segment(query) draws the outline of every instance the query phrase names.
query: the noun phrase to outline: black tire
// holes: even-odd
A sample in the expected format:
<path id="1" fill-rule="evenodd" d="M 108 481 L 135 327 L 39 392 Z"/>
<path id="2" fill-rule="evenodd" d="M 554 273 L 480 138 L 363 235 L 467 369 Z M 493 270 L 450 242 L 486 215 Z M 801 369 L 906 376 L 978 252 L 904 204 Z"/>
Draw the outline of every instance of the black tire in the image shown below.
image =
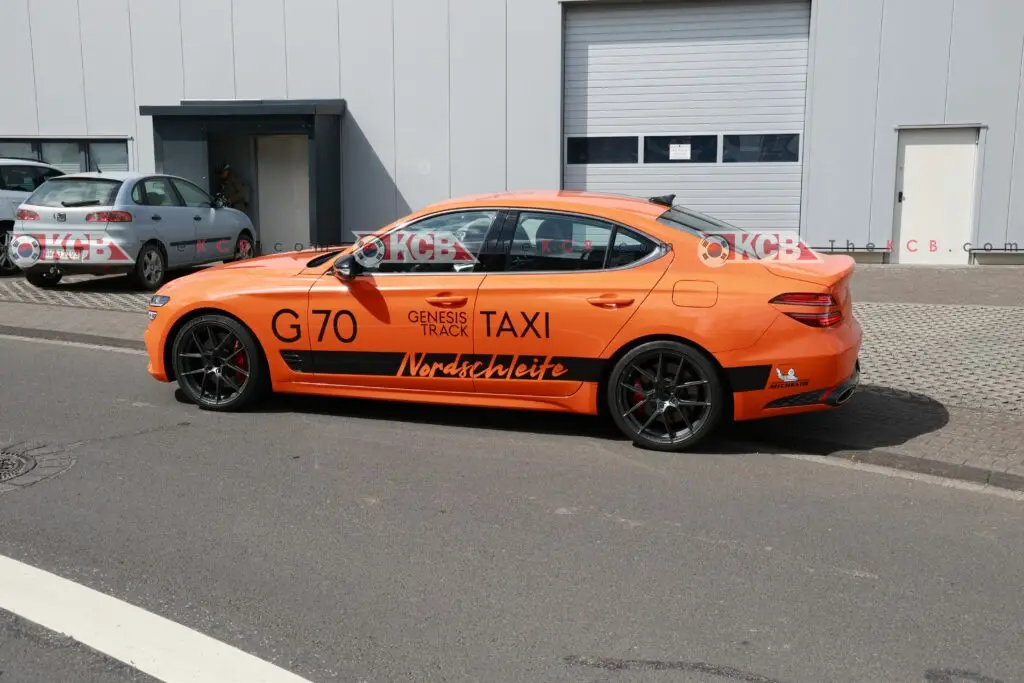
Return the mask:
<path id="1" fill-rule="evenodd" d="M 233 257 L 232 261 L 238 261 L 250 259 L 256 257 L 256 252 L 255 243 L 251 234 L 247 230 L 243 230 L 240 234 L 236 241 Z"/>
<path id="2" fill-rule="evenodd" d="M 605 387 L 607 407 L 617 428 L 638 447 L 665 452 L 679 452 L 691 449 L 716 429 L 722 418 L 726 402 L 725 389 L 716 365 L 700 350 L 688 344 L 674 341 L 652 341 L 628 351 L 614 366 Z"/>
<path id="3" fill-rule="evenodd" d="M 133 270 L 129 276 L 134 286 L 145 291 L 156 291 L 166 282 L 167 274 L 167 260 L 160 246 L 154 242 L 149 242 L 143 246 L 139 253 Z"/>
<path id="4" fill-rule="evenodd" d="M 13 232 L 13 223 L 6 221 L 0 223 L 0 276 L 14 275 L 22 271 L 14 262 L 10 254 L 9 250 Z"/>
<path id="5" fill-rule="evenodd" d="M 172 343 L 171 360 L 176 381 L 187 398 L 202 409 L 221 412 L 241 411 L 266 395 L 270 388 L 269 372 L 259 344 L 246 327 L 228 316 L 213 314 L 201 316 L 189 321 L 179 330 Z"/>
<path id="6" fill-rule="evenodd" d="M 43 271 L 26 272 L 25 276 L 29 283 L 36 287 L 43 288 L 48 288 L 56 285 L 62 280 L 62 274 L 60 271 L 52 272 L 48 270 L 41 270 Z"/>

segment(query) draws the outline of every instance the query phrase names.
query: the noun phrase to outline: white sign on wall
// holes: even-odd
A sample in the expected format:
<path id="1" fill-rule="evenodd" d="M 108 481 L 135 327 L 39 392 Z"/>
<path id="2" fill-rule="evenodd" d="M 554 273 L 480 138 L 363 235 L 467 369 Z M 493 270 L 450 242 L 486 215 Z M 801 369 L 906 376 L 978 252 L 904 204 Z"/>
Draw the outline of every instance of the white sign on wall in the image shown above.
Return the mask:
<path id="1" fill-rule="evenodd" d="M 669 144 L 669 160 L 674 161 L 687 161 L 691 159 L 691 144 Z"/>

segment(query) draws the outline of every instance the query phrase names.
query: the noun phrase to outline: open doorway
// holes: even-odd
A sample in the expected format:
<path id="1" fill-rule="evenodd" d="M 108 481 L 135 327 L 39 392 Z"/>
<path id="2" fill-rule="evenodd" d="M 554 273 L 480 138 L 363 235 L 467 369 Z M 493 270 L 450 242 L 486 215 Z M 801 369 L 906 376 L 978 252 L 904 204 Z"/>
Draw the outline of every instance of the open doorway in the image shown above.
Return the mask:
<path id="1" fill-rule="evenodd" d="M 255 101 L 189 101 L 176 105 L 140 106 L 140 114 L 153 117 L 155 170 L 188 178 L 211 193 L 219 192 L 221 181 L 216 171 L 227 163 L 246 187 L 248 200 L 244 209 L 256 229 L 260 252 L 267 254 L 281 253 L 312 245 L 337 245 L 343 243 L 342 208 L 342 156 L 341 121 L 346 109 L 344 100 L 263 100 Z"/>
<path id="2" fill-rule="evenodd" d="M 255 146 L 254 136 L 228 133 L 209 133 L 208 138 L 208 155 L 210 186 L 211 193 L 230 195 L 233 200 L 236 195 L 242 195 L 232 203 L 232 208 L 240 210 L 248 215 L 258 233 L 262 235 L 259 216 Z M 224 171 L 226 167 L 234 177 L 236 187 L 241 191 L 229 192 L 225 184 Z"/>

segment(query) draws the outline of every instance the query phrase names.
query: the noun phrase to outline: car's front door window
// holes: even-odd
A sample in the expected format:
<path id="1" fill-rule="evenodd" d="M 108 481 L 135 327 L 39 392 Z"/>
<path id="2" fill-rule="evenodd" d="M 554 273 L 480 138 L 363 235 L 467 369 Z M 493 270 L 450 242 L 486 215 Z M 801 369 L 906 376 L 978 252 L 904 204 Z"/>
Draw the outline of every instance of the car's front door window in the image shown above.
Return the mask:
<path id="1" fill-rule="evenodd" d="M 486 259 L 481 259 L 485 243 L 499 213 L 497 210 L 468 210 L 433 216 L 396 229 L 378 238 L 364 238 L 365 247 L 356 257 L 370 274 L 432 274 L 482 272 L 486 270 Z"/>

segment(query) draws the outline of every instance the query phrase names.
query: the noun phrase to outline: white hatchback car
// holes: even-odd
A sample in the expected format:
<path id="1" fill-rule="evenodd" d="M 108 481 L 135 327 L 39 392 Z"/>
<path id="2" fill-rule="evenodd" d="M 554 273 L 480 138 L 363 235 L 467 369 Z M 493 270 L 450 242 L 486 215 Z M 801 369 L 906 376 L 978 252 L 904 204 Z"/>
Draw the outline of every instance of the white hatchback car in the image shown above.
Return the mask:
<path id="1" fill-rule="evenodd" d="M 0 276 L 21 272 L 14 263 L 9 251 L 16 212 L 19 206 L 48 179 L 64 175 L 61 170 L 53 166 L 33 160 L 0 157 Z"/>
<path id="2" fill-rule="evenodd" d="M 44 184 L 18 207 L 9 255 L 31 283 L 42 288 L 56 284 L 65 273 L 99 275 L 128 274 L 139 289 L 154 291 L 162 286 L 169 271 L 217 262 L 247 259 L 256 255 L 258 234 L 247 214 L 227 207 L 221 198 L 212 196 L 184 178 L 162 174 L 131 172 L 65 174 Z"/>

